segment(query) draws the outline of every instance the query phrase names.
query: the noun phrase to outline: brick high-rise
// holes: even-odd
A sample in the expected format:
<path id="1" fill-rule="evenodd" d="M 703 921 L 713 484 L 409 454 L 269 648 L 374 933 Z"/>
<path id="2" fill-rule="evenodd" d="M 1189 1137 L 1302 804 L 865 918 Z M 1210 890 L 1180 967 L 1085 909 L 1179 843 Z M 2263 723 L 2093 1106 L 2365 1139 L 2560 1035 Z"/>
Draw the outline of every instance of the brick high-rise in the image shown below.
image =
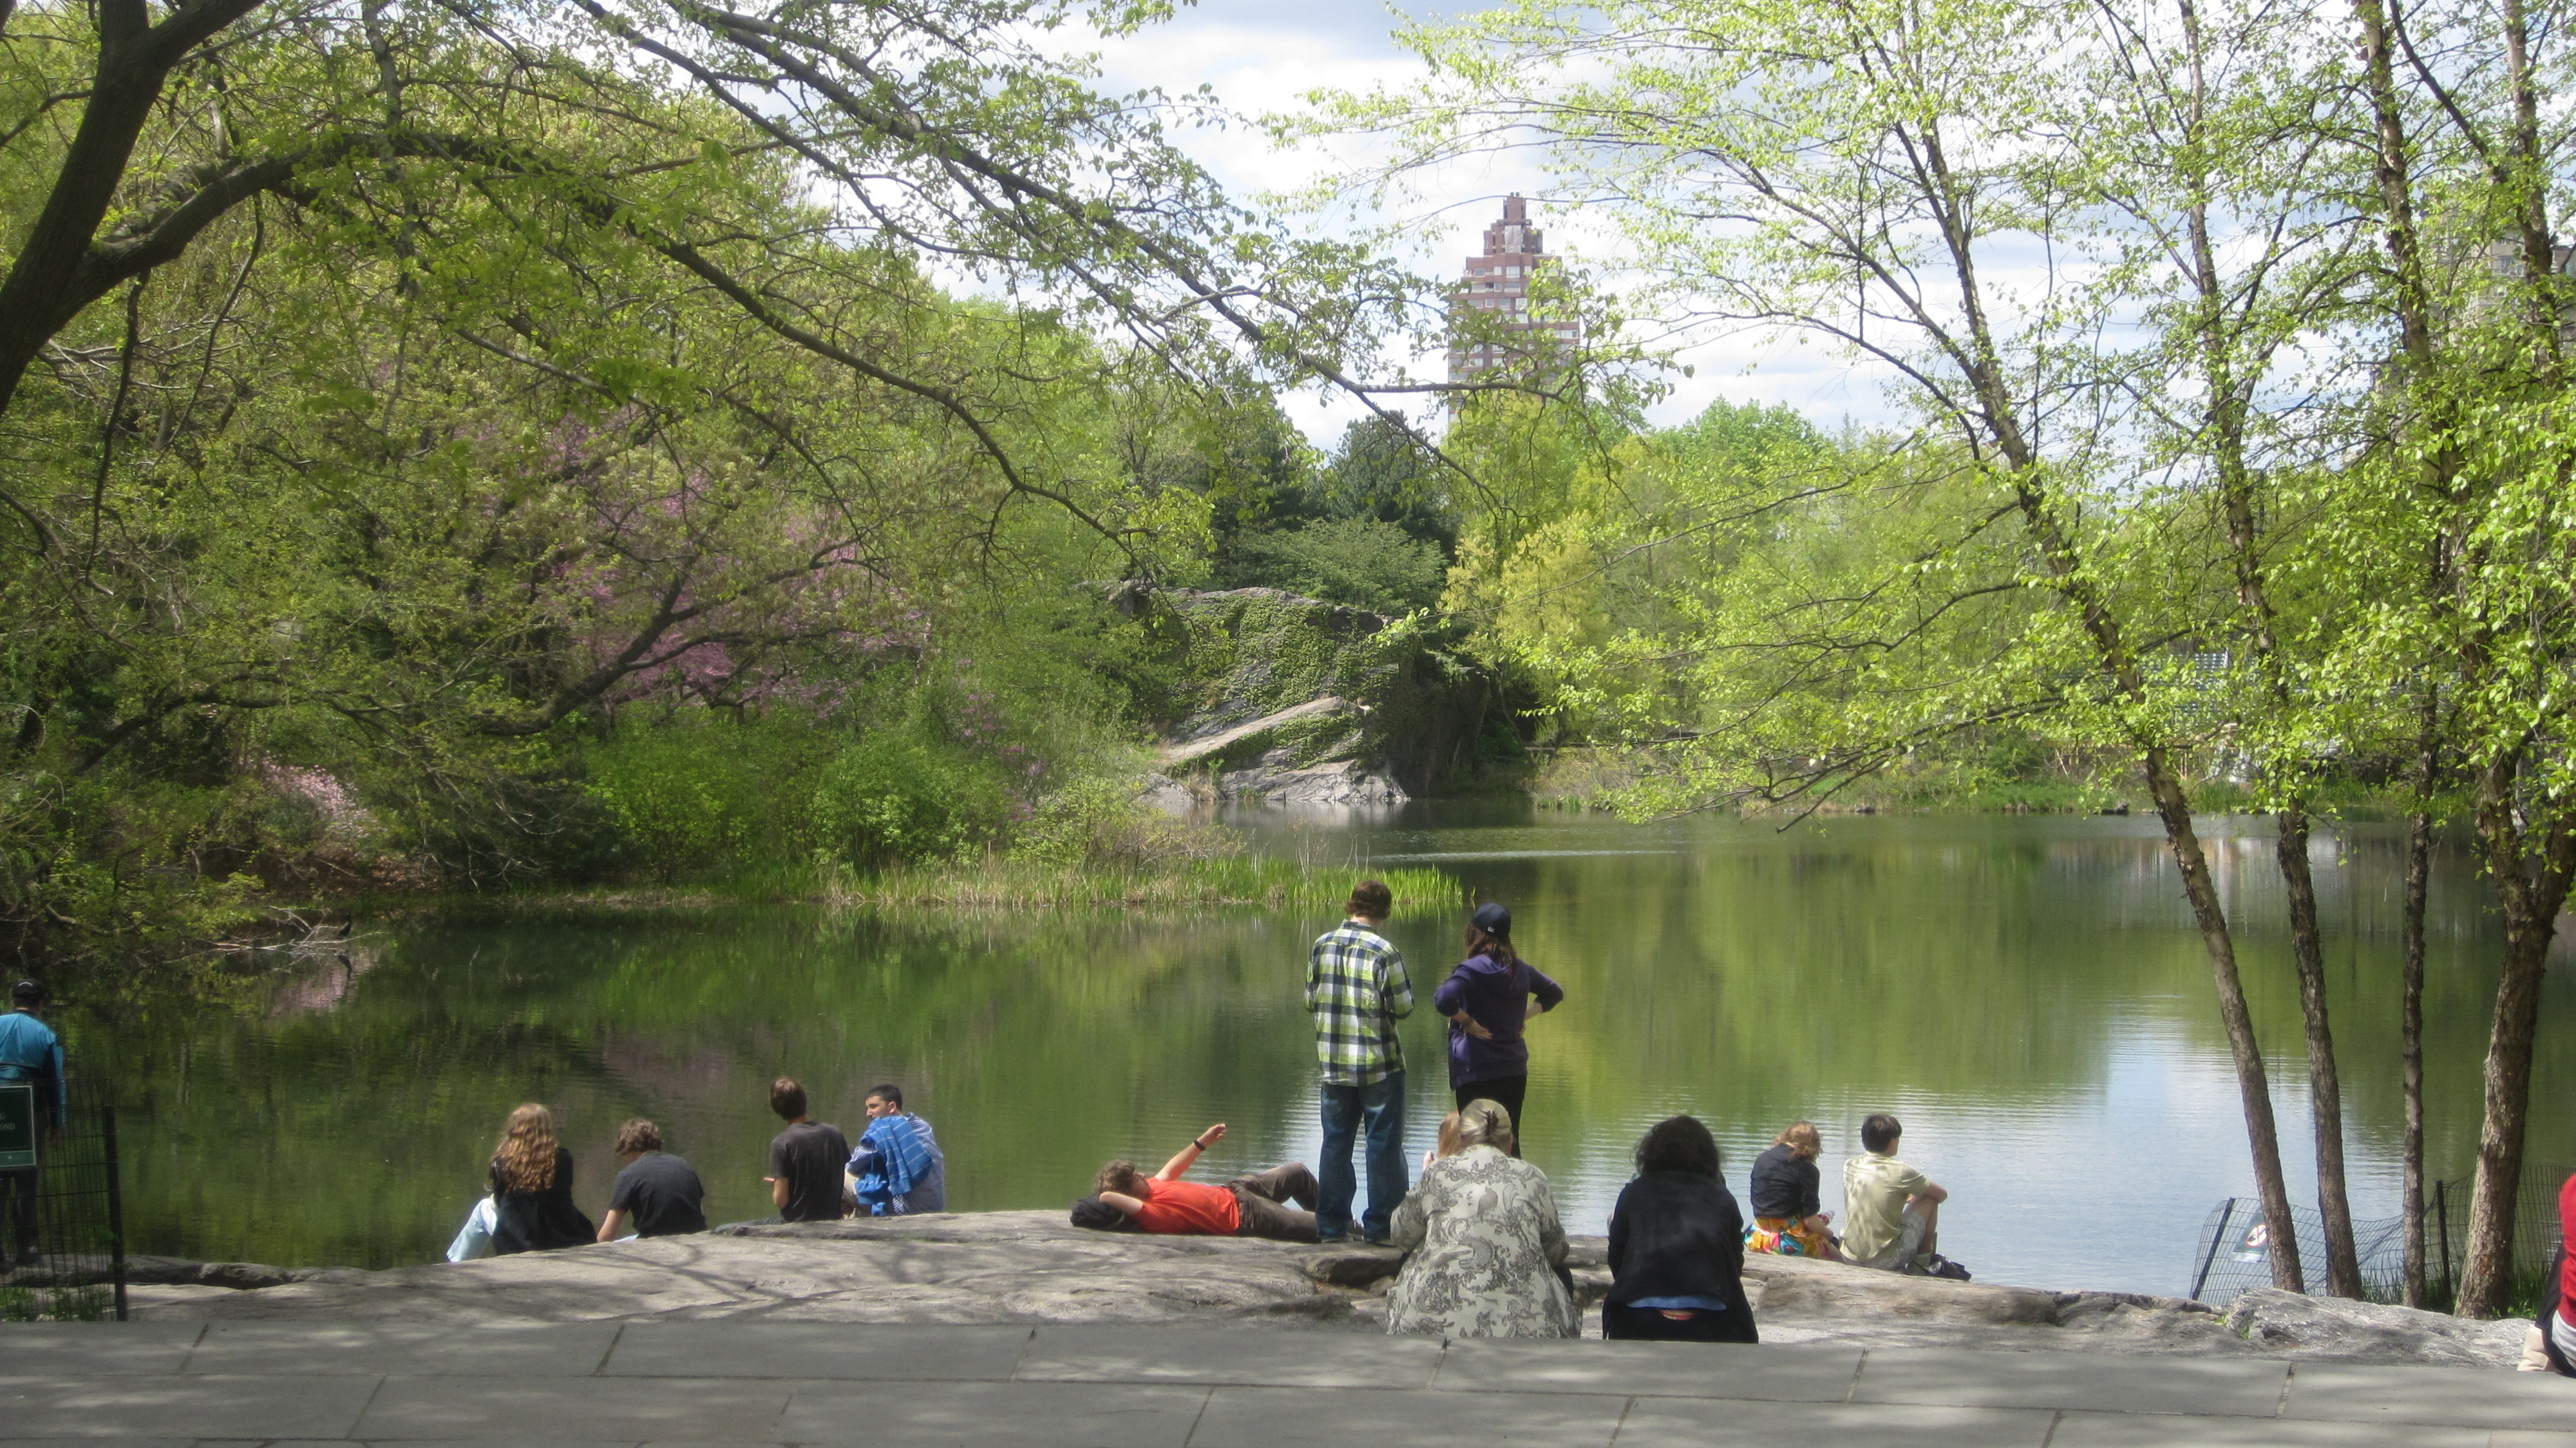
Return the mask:
<path id="1" fill-rule="evenodd" d="M 1579 336 L 1578 324 L 1570 320 L 1532 321 L 1529 314 L 1529 279 L 1545 261 L 1542 231 L 1529 225 L 1525 199 L 1516 193 L 1506 198 L 1501 219 L 1485 230 L 1483 254 L 1468 258 L 1457 298 L 1459 308 L 1501 314 L 1499 328 L 1489 325 L 1478 329 L 1495 335 L 1454 339 L 1448 358 L 1451 381 L 1460 380 L 1540 351 L 1571 346 Z"/>

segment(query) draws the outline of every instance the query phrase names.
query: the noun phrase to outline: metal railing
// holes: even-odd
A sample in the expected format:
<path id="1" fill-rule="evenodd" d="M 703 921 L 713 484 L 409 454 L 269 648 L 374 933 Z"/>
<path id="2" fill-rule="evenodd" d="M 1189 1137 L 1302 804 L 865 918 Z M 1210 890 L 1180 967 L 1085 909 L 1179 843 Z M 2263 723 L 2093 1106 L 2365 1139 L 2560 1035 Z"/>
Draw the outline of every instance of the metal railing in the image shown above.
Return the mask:
<path id="1" fill-rule="evenodd" d="M 126 1257 L 115 1111 L 103 1094 L 74 1079 L 56 1103 L 25 1083 L 0 1083 L 0 1321 L 127 1319 Z"/>

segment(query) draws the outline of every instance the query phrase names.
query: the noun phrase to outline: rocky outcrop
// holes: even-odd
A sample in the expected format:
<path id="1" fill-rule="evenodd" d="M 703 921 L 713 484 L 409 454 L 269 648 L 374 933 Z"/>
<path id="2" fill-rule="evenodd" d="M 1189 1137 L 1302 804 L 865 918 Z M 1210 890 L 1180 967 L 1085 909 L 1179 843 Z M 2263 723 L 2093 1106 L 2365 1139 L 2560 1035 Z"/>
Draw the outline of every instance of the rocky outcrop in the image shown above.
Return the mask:
<path id="1" fill-rule="evenodd" d="M 2519 1359 L 2529 1322 L 2521 1319 L 2482 1321 L 2419 1311 L 2395 1305 L 2316 1298 L 2269 1287 L 2240 1294 L 2224 1316 L 2227 1327 L 2254 1348 L 2284 1356 L 2468 1366 L 2511 1366 Z"/>
<path id="2" fill-rule="evenodd" d="M 1121 585 L 1112 602 L 1159 638 L 1175 681 L 1164 707 L 1169 720 L 1161 767 L 1167 776 L 1187 774 L 1202 797 L 1335 806 L 1397 804 L 1470 776 L 1489 755 L 1518 749 L 1495 677 L 1449 649 L 1439 631 L 1264 587 L 1204 593 Z"/>
<path id="3" fill-rule="evenodd" d="M 374 1271 L 228 1268 L 219 1273 L 170 1272 L 131 1291 L 138 1317 L 383 1320 L 459 1323 L 661 1318 L 920 1323 L 1207 1323 L 1382 1331 L 1383 1295 L 1401 1260 L 1383 1249 L 1081 1231 L 1048 1210 L 725 1228 L 709 1233 L 488 1260 Z M 2139 1294 L 2070 1293 L 1899 1276 L 1835 1264 L 1756 1256 L 1746 1263 L 1747 1286 L 1765 1342 L 2272 1357 L 2363 1362 L 2510 1366 L 2520 1347 L 2521 1323 L 2469 1323 L 2407 1309 L 2251 1292 L 2224 1316 L 2199 1303 Z M 1596 1306 L 1611 1285 L 1601 1238 L 1575 1238 L 1570 1264 L 1583 1303 Z"/>
<path id="4" fill-rule="evenodd" d="M 1360 760 L 1342 760 L 1300 765 L 1292 748 L 1271 749 L 1244 767 L 1222 771 L 1216 777 L 1217 794 L 1229 800 L 1315 806 L 1385 806 L 1405 803 L 1411 796 L 1389 776 L 1373 771 Z"/>
<path id="5" fill-rule="evenodd" d="M 264 1289 L 299 1282 L 351 1277 L 352 1269 L 286 1268 L 256 1263 L 216 1262 L 138 1254 L 127 1256 L 122 1267 L 128 1286 L 200 1286 L 237 1291 Z M 104 1254 L 54 1256 L 35 1266 L 16 1268 L 0 1267 L 0 1288 L 57 1288 L 110 1283 L 116 1276 L 116 1263 Z"/>

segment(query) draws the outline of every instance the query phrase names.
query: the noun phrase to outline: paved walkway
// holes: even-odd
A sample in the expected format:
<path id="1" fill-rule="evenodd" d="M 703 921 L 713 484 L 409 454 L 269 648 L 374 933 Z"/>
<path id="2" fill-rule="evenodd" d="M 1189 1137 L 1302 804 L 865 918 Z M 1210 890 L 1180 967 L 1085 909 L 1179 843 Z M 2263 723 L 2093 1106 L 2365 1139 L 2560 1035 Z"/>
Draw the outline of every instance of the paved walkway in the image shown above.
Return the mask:
<path id="1" fill-rule="evenodd" d="M 712 1321 L 477 1326 L 244 1322 L 0 1326 L 0 1444 L 116 1438 L 170 1443 L 317 1442 L 853 1444 L 882 1448 L 1615 1448 L 1899 1444 L 1914 1448 L 2131 1448 L 2273 1444 L 2299 1448 L 2576 1448 L 2576 1381 L 2488 1370 L 1955 1350 L 1469 1342 L 1239 1329 L 1143 1327 L 941 1327 Z"/>

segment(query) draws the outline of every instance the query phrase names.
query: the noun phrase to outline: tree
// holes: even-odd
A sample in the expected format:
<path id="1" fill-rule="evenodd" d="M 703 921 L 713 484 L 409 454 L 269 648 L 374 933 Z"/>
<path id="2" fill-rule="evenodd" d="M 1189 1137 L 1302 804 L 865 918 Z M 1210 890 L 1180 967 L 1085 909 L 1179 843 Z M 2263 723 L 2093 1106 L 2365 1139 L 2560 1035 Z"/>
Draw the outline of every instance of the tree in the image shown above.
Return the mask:
<path id="1" fill-rule="evenodd" d="M 2328 1292 L 2357 1299 L 2363 1292 L 2344 1169 L 2341 1091 L 2326 994 L 2323 941 L 2309 856 L 2312 819 L 2304 795 L 2316 770 L 2320 715 L 2309 707 L 2320 638 L 2332 615 L 2285 616 L 2279 573 L 2299 571 L 2293 493 L 2318 460 L 2316 428 L 2298 426 L 2303 399 L 2272 382 L 2284 351 L 2314 342 L 2336 299 L 2353 284 L 2361 232 L 2350 209 L 2315 205 L 2339 175 L 2343 153 L 2331 138 L 2345 124 L 2339 87 L 2315 65 L 2326 34 L 2312 18 L 2219 8 L 2205 17 L 2198 0 L 2178 0 L 2172 9 L 2099 7 L 2093 35 L 2099 61 L 2067 133 L 2079 169 L 2066 176 L 2071 200 L 2100 203 L 2114 275 L 2161 346 L 2134 386 L 2157 460 L 2194 474 L 2215 510 L 2232 577 L 2236 618 L 2218 621 L 2247 658 L 2239 740 L 2263 761 L 2258 785 L 2273 807 L 2307 1053 Z"/>
<path id="2" fill-rule="evenodd" d="M 1053 592 L 1078 579 L 1194 577 L 1206 554 L 1206 498 L 1123 471 L 1105 421 L 1148 380 L 1201 413 L 1283 378 L 1361 388 L 1342 363 L 1437 293 L 1358 252 L 1260 229 L 1163 138 L 1160 100 L 1101 96 L 1027 34 L 1073 12 L 1045 3 L 741 13 L 681 5 L 468 7 L 228 2 L 0 10 L 0 297 L 0 408 L 20 449 L 1 491 L 21 538 L 9 577 L 7 695 L 18 711 L 7 915 L 24 951 L 66 948 L 134 873 L 90 865 L 140 849 L 215 879 L 256 851 L 225 786 L 277 760 L 369 771 L 377 808 L 426 820 L 485 821 L 506 874 L 564 794 L 574 733 L 648 700 L 743 712 L 936 653 L 944 626 L 1026 592 L 1032 630 L 1065 623 Z M 982 289 L 961 301 L 925 280 L 934 266 Z"/>
<path id="3" fill-rule="evenodd" d="M 1625 641 L 1616 658 L 1678 660 L 1694 672 L 1699 709 L 1668 716 L 1670 803 L 1817 800 L 1921 746 L 1983 725 L 2046 713 L 2132 758 L 2160 818 L 2206 947 L 2240 1086 L 2259 1196 L 2271 1221 L 2290 1220 L 2265 1066 L 2245 1003 L 2232 934 L 2194 824 L 2184 768 L 2200 701 L 2169 650 L 2208 625 L 2207 514 L 2131 466 L 2124 399 L 2141 362 L 2098 344 L 2132 300 L 2113 285 L 1999 283 L 2005 255 L 2050 255 L 2072 276 L 2110 263 L 2078 190 L 2086 161 L 2067 132 L 2078 110 L 2057 83 L 2067 53 L 2087 53 L 2086 12 L 2063 6 L 1984 2 L 1927 16 L 1903 6 L 1798 7 L 1657 0 L 1576 9 L 1530 1 L 1409 36 L 1441 80 L 1431 95 L 1345 103 L 1340 119 L 1396 133 L 1403 167 L 1497 138 L 1534 137 L 1571 198 L 1600 200 L 1619 220 L 1659 295 L 1711 322 L 1803 330 L 1878 366 L 1925 429 L 1917 459 L 1868 459 L 1839 479 L 1767 479 L 1728 507 L 1736 519 L 1760 518 L 1810 492 L 1847 499 L 1878 523 L 1895 522 L 1899 489 L 1924 521 L 1853 555 L 1863 565 L 1773 604 L 1760 634 Z M 2296 1244 L 2278 1233 L 2273 1266 L 2283 1286 L 2302 1285 Z M 1710 622 L 1760 617 L 1747 598 L 1694 610 Z"/>
<path id="4" fill-rule="evenodd" d="M 2562 323 L 2569 285 L 2557 269 L 2552 217 L 2562 185 L 2549 161 L 2563 141 L 2551 114 L 2549 27 L 2515 0 L 2402 14 L 2375 0 L 2350 5 L 2371 117 L 2372 216 L 2387 249 L 2375 296 L 2382 322 L 2370 335 L 2387 361 L 2354 480 L 2345 557 L 2381 585 L 2344 662 L 2397 697 L 2412 697 L 2421 727 L 2416 777 L 2420 820 L 2445 757 L 2467 776 L 2482 862 L 2495 888 L 2505 934 L 2482 1086 L 2483 1112 L 2466 1262 L 2455 1310 L 2466 1316 L 2500 1316 L 2510 1299 L 2515 1198 L 2521 1174 L 2540 986 L 2556 917 L 2576 876 L 2576 798 L 2570 795 L 2568 673 L 2576 664 L 2576 597 L 2570 594 L 2576 535 L 2568 485 L 2576 463 L 2566 419 Z"/>

